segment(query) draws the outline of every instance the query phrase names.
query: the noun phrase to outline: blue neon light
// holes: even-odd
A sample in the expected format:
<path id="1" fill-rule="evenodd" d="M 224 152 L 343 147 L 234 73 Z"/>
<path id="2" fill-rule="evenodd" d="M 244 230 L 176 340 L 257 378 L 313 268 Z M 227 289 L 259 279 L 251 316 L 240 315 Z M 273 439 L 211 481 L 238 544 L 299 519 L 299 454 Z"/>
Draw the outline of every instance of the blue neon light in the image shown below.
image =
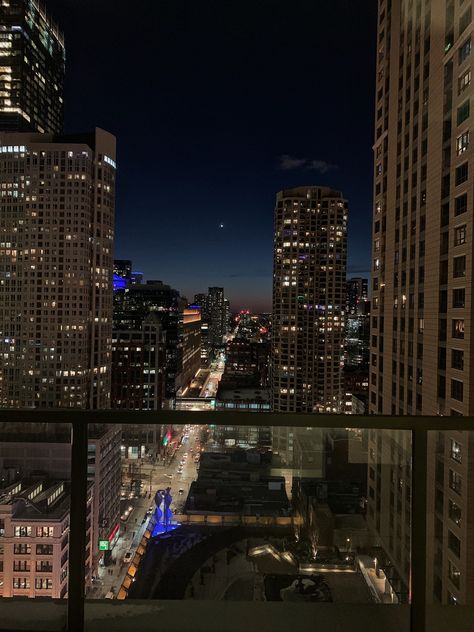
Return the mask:
<path id="1" fill-rule="evenodd" d="M 116 274 L 113 274 L 113 289 L 114 291 L 121 290 L 126 288 L 128 284 L 128 280 Z"/>

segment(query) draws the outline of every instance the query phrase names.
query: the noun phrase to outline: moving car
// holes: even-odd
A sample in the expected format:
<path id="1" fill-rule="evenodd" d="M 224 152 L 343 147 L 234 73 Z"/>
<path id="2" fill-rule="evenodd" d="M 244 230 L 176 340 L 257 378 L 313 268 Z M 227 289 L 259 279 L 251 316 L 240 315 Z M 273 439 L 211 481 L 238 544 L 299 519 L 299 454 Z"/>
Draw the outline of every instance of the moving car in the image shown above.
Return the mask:
<path id="1" fill-rule="evenodd" d="M 113 591 L 109 591 L 105 596 L 105 599 L 114 599 L 114 595 Z"/>
<path id="2" fill-rule="evenodd" d="M 180 495 L 184 493 L 184 489 L 180 488 L 178 492 Z"/>
<path id="3" fill-rule="evenodd" d="M 133 551 L 129 551 L 124 555 L 123 562 L 125 563 L 129 563 L 131 560 L 133 556 Z"/>

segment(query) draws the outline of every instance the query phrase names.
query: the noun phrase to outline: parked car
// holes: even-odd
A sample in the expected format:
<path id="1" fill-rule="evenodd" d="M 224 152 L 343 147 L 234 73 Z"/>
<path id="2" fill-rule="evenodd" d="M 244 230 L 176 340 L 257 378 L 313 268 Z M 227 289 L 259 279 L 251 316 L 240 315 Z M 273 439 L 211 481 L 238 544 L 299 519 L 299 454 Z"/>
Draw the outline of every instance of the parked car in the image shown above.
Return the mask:
<path id="1" fill-rule="evenodd" d="M 110 591 L 106 594 L 105 599 L 114 599 L 114 595 L 113 591 Z"/>
<path id="2" fill-rule="evenodd" d="M 180 495 L 184 493 L 184 489 L 180 488 L 178 492 Z"/>
<path id="3" fill-rule="evenodd" d="M 130 562 L 133 556 L 133 552 L 131 551 L 129 551 L 124 555 L 123 562 L 126 563 L 126 564 Z"/>

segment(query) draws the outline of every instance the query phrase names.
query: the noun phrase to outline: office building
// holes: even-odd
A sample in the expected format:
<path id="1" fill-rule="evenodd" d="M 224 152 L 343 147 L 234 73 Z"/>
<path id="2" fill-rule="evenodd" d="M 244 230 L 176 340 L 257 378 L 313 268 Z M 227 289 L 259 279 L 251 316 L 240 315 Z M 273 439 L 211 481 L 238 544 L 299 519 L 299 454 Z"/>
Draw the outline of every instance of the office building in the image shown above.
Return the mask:
<path id="1" fill-rule="evenodd" d="M 128 286 L 116 289 L 113 300 L 114 304 L 113 314 L 114 330 L 123 332 L 127 330 L 140 331 L 145 320 L 152 313 L 158 319 L 165 336 L 166 362 L 165 392 L 166 398 L 166 406 L 173 407 L 173 403 L 176 393 L 181 385 L 182 358 L 183 348 L 182 334 L 183 320 L 183 302 L 178 291 L 158 280 L 150 280 L 145 283 L 135 283 L 131 282 Z"/>
<path id="2" fill-rule="evenodd" d="M 474 339 L 471 332 L 473 308 L 473 266 L 472 257 L 473 205 L 471 172 L 474 168 L 470 113 L 472 49 L 472 11 L 470 2 L 392 2 L 379 1 L 374 158 L 374 187 L 370 412 L 391 415 L 473 415 L 474 407 L 472 364 Z M 474 598 L 474 574 L 472 540 L 474 517 L 472 466 L 474 434 L 454 432 L 431 433 L 428 460 L 429 497 L 428 502 L 427 598 L 445 604 L 467 603 Z M 370 433 L 368 519 L 408 591 L 410 580 L 410 482 L 411 466 L 409 433 Z"/>
<path id="3" fill-rule="evenodd" d="M 131 285 L 138 285 L 143 283 L 143 273 L 138 271 L 133 271 L 131 272 L 130 281 Z"/>
<path id="4" fill-rule="evenodd" d="M 0 407 L 72 408 L 110 408 L 112 317 L 112 285 L 115 191 L 115 138 L 104 130 L 97 129 L 89 135 L 64 137 L 31 133 L 18 134 L 0 133 L 0 352 L 2 359 L 0 367 Z"/>
<path id="5" fill-rule="evenodd" d="M 230 309 L 228 303 L 224 296 L 224 289 L 219 287 L 209 287 L 208 302 L 209 326 L 209 342 L 212 348 L 221 347 L 224 343 L 223 339 L 228 330 L 227 319 Z"/>
<path id="6" fill-rule="evenodd" d="M 221 348 L 224 344 L 224 336 L 228 333 L 230 325 L 230 305 L 229 300 L 224 297 L 224 289 L 219 287 L 209 287 L 208 294 L 202 293 L 194 295 L 194 305 L 201 307 L 201 366 L 205 367 L 208 366 L 209 360 L 213 358 L 217 350 Z"/>
<path id="7" fill-rule="evenodd" d="M 100 559 L 103 558 L 105 565 L 109 565 L 114 547 L 118 540 L 120 533 L 120 515 L 121 463 L 121 427 L 117 424 L 96 424 L 89 427 L 88 452 L 88 478 L 93 484 L 94 489 L 93 500 L 93 514 L 94 518 L 92 532 L 92 568 L 96 571 Z M 100 550 L 96 543 L 107 540 L 109 548 L 104 551 Z"/>
<path id="8" fill-rule="evenodd" d="M 131 282 L 132 268 L 132 262 L 129 260 L 120 260 L 114 259 L 114 268 L 113 273 L 118 277 L 125 280 L 127 284 Z"/>
<path id="9" fill-rule="evenodd" d="M 118 424 L 90 424 L 88 430 L 88 479 L 92 488 L 91 540 L 90 565 L 92 574 L 96 574 L 100 557 L 104 557 L 105 564 L 109 562 L 111 554 L 119 536 L 120 522 L 121 463 L 120 459 L 121 429 Z M 19 480 L 32 480 L 40 477 L 44 480 L 51 479 L 69 481 L 71 477 L 71 454 L 70 429 L 67 425 L 38 423 L 16 425 L 14 434 L 6 423 L 0 429 L 0 470 L 14 473 L 10 485 Z M 109 550 L 104 552 L 98 549 L 98 540 L 108 540 Z M 60 520 L 66 519 L 63 513 Z"/>
<path id="10" fill-rule="evenodd" d="M 340 192 L 324 187 L 308 186 L 278 192 L 275 212 L 273 300 L 273 324 L 271 368 L 272 372 L 272 409 L 277 412 L 341 412 L 343 408 L 343 379 L 342 372 L 344 352 L 346 291 L 346 239 L 348 204 Z"/>
<path id="11" fill-rule="evenodd" d="M 0 3 L 0 48 L 1 52 L 0 81 L 0 131 L 22 132 L 61 133 L 63 128 L 63 89 L 65 69 L 65 52 L 63 35 L 46 11 L 44 4 L 36 0 L 10 0 Z"/>
<path id="12" fill-rule="evenodd" d="M 370 315 L 370 302 L 368 298 L 368 279 L 358 277 L 349 279 L 347 283 L 346 331 L 346 341 L 345 366 L 365 367 L 368 372 L 369 355 Z"/>
<path id="13" fill-rule="evenodd" d="M 209 340 L 209 319 L 208 298 L 208 294 L 201 293 L 194 296 L 193 307 L 199 307 L 201 312 L 201 368 L 207 368 L 209 364 L 210 351 Z"/>
<path id="14" fill-rule="evenodd" d="M 0 567 L 1 571 L 0 596 L 4 598 L 11 597 L 49 597 L 55 599 L 67 597 L 68 581 L 70 506 L 69 482 L 61 480 L 37 479 L 20 479 L 0 490 Z M 89 484 L 87 507 L 87 530 L 86 537 L 87 545 L 85 558 L 86 570 L 86 587 L 90 584 L 92 572 L 92 561 L 93 487 Z"/>
<path id="15" fill-rule="evenodd" d="M 181 383 L 182 387 L 186 388 L 191 382 L 201 366 L 201 309 L 192 307 L 183 309 L 182 320 L 182 343 L 183 347 L 182 358 Z"/>
<path id="16" fill-rule="evenodd" d="M 364 304 L 369 300 L 368 291 L 368 279 L 360 277 L 353 277 L 347 280 L 347 315 L 362 313 L 367 311 Z"/>
<path id="17" fill-rule="evenodd" d="M 162 408 L 165 397 L 166 355 L 165 342 L 165 335 L 157 315 L 152 313 L 143 320 L 141 329 L 119 330 L 114 328 L 112 343 L 112 408 L 118 408 L 132 410 L 158 410 Z"/>

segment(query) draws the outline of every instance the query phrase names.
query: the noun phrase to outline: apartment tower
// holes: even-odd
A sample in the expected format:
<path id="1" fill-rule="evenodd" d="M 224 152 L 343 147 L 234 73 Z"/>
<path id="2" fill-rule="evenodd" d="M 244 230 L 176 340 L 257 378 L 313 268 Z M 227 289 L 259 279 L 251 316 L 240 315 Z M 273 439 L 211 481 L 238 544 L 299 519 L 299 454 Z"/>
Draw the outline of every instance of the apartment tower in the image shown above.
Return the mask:
<path id="1" fill-rule="evenodd" d="M 0 407 L 79 408 L 110 408 L 112 333 L 112 285 L 115 195 L 115 137 L 97 128 L 91 135 L 66 137 L 35 133 L 0 133 L 0 355 Z"/>
<path id="2" fill-rule="evenodd" d="M 272 398 L 273 410 L 279 412 L 342 412 L 343 382 L 342 370 L 344 354 L 346 289 L 346 239 L 348 204 L 340 192 L 325 187 L 307 186 L 282 191 L 277 194 L 274 227 L 273 326 L 272 355 Z"/>
<path id="3" fill-rule="evenodd" d="M 21 132 L 29 131 L 47 133 L 61 133 L 63 128 L 63 89 L 65 69 L 65 52 L 63 34 L 46 12 L 45 5 L 37 0 L 3 0 L 0 4 L 0 131 Z"/>
<path id="4" fill-rule="evenodd" d="M 473 260 L 472 249 L 473 209 L 472 174 L 474 170 L 470 117 L 472 46 L 472 9 L 470 1 L 438 0 L 379 0 L 377 37 L 376 106 L 374 157 L 374 188 L 370 402 L 370 412 L 389 415 L 472 415 L 474 411 L 474 338 L 471 332 L 473 308 Z M 468 502 L 474 484 L 472 459 L 474 435 L 455 431 L 430 436 L 427 558 L 428 562 L 427 584 L 428 598 L 444 603 L 466 603 L 474 597 L 474 543 L 471 534 L 474 527 L 474 502 Z M 406 433 L 370 432 L 369 453 L 368 521 L 376 532 L 407 594 L 410 580 L 410 555 L 411 447 Z"/>

